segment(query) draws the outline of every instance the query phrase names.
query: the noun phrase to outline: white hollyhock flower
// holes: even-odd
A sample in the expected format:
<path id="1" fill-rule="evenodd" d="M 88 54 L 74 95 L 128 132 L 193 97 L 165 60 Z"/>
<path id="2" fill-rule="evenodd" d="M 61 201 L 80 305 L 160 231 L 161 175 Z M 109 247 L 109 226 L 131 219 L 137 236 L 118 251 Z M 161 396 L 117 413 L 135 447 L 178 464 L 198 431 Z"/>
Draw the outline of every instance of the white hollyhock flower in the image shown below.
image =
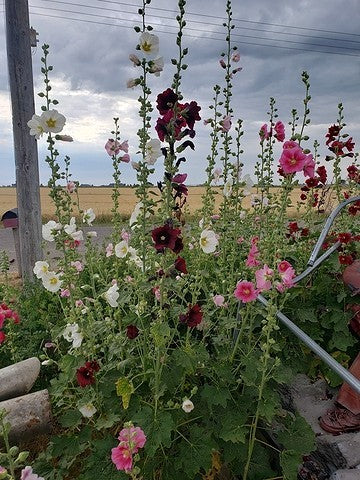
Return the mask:
<path id="1" fill-rule="evenodd" d="M 146 55 L 155 55 L 158 53 L 159 49 L 159 39 L 156 35 L 148 33 L 149 32 L 143 32 L 140 37 L 139 42 L 140 50 Z"/>
<path id="2" fill-rule="evenodd" d="M 79 348 L 81 345 L 83 339 L 83 335 L 81 333 L 79 329 L 79 325 L 77 323 L 73 323 L 71 324 L 67 324 L 62 334 L 63 337 L 70 343 L 72 343 L 72 347 L 75 348 Z"/>
<path id="3" fill-rule="evenodd" d="M 27 124 L 30 129 L 30 135 L 34 135 L 36 139 L 39 139 L 43 134 L 45 130 L 44 131 L 44 126 L 41 117 L 35 114 L 34 114 L 31 119 L 27 123 Z"/>
<path id="4" fill-rule="evenodd" d="M 104 294 L 104 297 L 111 307 L 116 307 L 118 306 L 118 302 L 117 301 L 119 297 L 118 289 L 119 289 L 117 284 L 113 284 Z"/>
<path id="5" fill-rule="evenodd" d="M 35 275 L 38 279 L 41 279 L 49 273 L 49 266 L 48 262 L 44 261 L 37 261 L 34 266 L 33 271 Z"/>
<path id="6" fill-rule="evenodd" d="M 80 230 L 76 230 L 77 228 L 76 224 L 75 217 L 71 217 L 70 222 L 70 223 L 65 225 L 64 227 L 64 231 L 71 237 L 75 240 L 82 241 L 83 239 L 83 232 Z"/>
<path id="7" fill-rule="evenodd" d="M 97 411 L 97 410 L 92 403 L 88 403 L 79 408 L 79 410 L 84 417 L 87 418 L 91 418 Z"/>
<path id="8" fill-rule="evenodd" d="M 219 242 L 217 236 L 215 232 L 211 230 L 206 229 L 202 231 L 200 239 L 200 246 L 204 253 L 214 253 Z"/>
<path id="9" fill-rule="evenodd" d="M 194 405 L 192 401 L 188 399 L 186 399 L 183 401 L 182 408 L 186 413 L 190 413 L 194 408 Z"/>
<path id="10" fill-rule="evenodd" d="M 128 251 L 130 255 L 130 261 L 132 261 L 137 267 L 141 268 L 143 267 L 143 263 L 141 259 L 138 255 L 136 249 L 132 247 L 129 247 Z"/>
<path id="11" fill-rule="evenodd" d="M 41 277 L 42 283 L 43 281 L 43 286 L 49 291 L 53 293 L 57 292 L 61 287 L 62 282 L 60 278 L 60 275 L 55 273 L 56 272 L 49 271 Z"/>
<path id="12" fill-rule="evenodd" d="M 115 248 L 115 255 L 119 258 L 123 258 L 128 254 L 129 250 L 129 249 L 127 241 L 124 240 L 115 245 L 114 250 Z"/>
<path id="13" fill-rule="evenodd" d="M 230 196 L 232 192 L 233 183 L 231 179 L 229 179 L 225 184 L 223 190 L 223 194 L 226 198 L 230 197 Z"/>
<path id="14" fill-rule="evenodd" d="M 245 174 L 242 180 L 245 184 L 244 195 L 248 195 L 251 193 L 251 189 L 254 184 L 254 183 L 249 174 Z"/>
<path id="15" fill-rule="evenodd" d="M 83 219 L 83 223 L 86 223 L 91 226 L 92 224 L 92 223 L 96 217 L 96 216 L 92 208 L 88 208 L 84 213 Z"/>
<path id="16" fill-rule="evenodd" d="M 47 110 L 42 113 L 41 118 L 41 119 L 44 129 L 45 132 L 57 133 L 61 132 L 65 124 L 66 120 L 66 118 L 56 110 Z"/>
<path id="17" fill-rule="evenodd" d="M 164 61 L 163 57 L 160 57 L 153 60 L 152 64 L 149 69 L 150 73 L 154 73 L 155 76 L 160 76 L 160 72 L 163 71 L 164 65 Z"/>
<path id="18" fill-rule="evenodd" d="M 133 229 L 137 226 L 138 218 L 141 214 L 142 215 L 143 204 L 142 202 L 138 202 L 135 206 L 134 210 L 131 215 L 129 222 L 130 227 Z M 147 211 L 145 215 L 147 219 L 150 215 L 149 211 L 148 213 Z"/>
<path id="19" fill-rule="evenodd" d="M 154 165 L 157 159 L 158 158 L 162 155 L 161 148 L 161 142 L 157 139 L 151 139 L 146 143 L 145 150 L 145 162 L 151 165 Z"/>
<path id="20" fill-rule="evenodd" d="M 44 239 L 45 240 L 51 242 L 55 239 L 54 235 L 57 231 L 61 229 L 61 224 L 54 221 L 55 220 L 50 220 L 50 221 L 43 225 L 42 226 L 42 235 Z"/>

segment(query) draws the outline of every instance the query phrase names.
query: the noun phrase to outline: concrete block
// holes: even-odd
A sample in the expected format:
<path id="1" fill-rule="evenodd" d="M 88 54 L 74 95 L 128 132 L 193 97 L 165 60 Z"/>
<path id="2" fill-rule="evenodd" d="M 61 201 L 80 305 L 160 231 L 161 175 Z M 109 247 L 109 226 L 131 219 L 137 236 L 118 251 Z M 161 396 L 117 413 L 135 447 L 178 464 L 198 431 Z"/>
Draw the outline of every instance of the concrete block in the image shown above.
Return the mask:
<path id="1" fill-rule="evenodd" d="M 38 358 L 33 357 L 17 363 L 4 368 L 0 369 L 0 400 L 6 400 L 27 394 L 34 384 L 40 372 L 40 362 Z"/>
<path id="2" fill-rule="evenodd" d="M 342 469 L 335 472 L 334 472 L 330 478 L 330 480 L 360 480 L 360 471 L 357 469 Z"/>

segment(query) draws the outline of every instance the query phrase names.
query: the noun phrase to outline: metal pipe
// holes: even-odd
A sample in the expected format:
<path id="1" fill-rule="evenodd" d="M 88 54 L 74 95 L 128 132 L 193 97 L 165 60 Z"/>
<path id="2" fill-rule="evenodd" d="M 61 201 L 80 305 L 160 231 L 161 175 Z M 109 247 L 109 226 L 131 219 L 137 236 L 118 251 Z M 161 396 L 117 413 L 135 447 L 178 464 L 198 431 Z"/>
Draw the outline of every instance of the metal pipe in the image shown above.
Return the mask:
<path id="1" fill-rule="evenodd" d="M 360 381 L 347 370 L 304 332 L 287 317 L 282 312 L 278 311 L 276 314 L 280 321 L 291 331 L 317 355 L 335 372 L 358 393 L 360 394 Z M 257 300 L 262 303 L 265 307 L 268 306 L 268 302 L 260 293 L 257 298 Z"/>
<path id="2" fill-rule="evenodd" d="M 308 275 L 313 271 L 336 250 L 341 244 L 342 243 L 338 241 L 333 245 L 321 256 L 314 261 L 313 265 L 311 265 L 307 268 L 300 274 L 293 279 L 293 283 L 297 283 Z"/>

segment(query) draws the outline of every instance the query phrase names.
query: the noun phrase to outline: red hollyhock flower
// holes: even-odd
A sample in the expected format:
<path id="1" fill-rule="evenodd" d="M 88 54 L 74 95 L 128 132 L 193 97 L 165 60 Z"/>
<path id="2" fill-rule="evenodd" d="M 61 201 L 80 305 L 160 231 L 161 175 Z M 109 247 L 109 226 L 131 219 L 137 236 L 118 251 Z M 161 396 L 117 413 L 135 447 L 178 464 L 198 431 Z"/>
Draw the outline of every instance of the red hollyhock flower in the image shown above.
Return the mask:
<path id="1" fill-rule="evenodd" d="M 350 254 L 346 254 L 348 255 L 339 255 L 339 260 L 340 264 L 345 265 L 351 265 L 353 262 L 354 261 L 352 255 Z"/>
<path id="2" fill-rule="evenodd" d="M 312 177 L 307 179 L 306 179 L 305 183 L 309 188 L 313 188 L 317 186 L 319 183 L 319 179 L 316 177 Z"/>
<path id="3" fill-rule="evenodd" d="M 351 233 L 347 232 L 342 232 L 344 233 L 339 233 L 337 239 L 338 240 L 342 243 L 348 244 L 347 243 L 351 242 L 352 238 L 352 237 Z"/>
<path id="4" fill-rule="evenodd" d="M 167 225 L 166 225 L 156 228 L 152 232 L 152 238 L 155 244 L 155 249 L 162 252 L 166 248 L 173 250 L 175 247 L 176 241 L 178 237 L 181 232 L 180 229 L 175 229 Z"/>
<path id="5" fill-rule="evenodd" d="M 327 179 L 327 172 L 325 166 L 319 166 L 316 171 L 316 172 L 319 177 L 320 182 L 324 184 L 326 183 Z"/>
<path id="6" fill-rule="evenodd" d="M 182 273 L 186 274 L 188 273 L 185 260 L 182 257 L 178 256 L 175 261 L 174 263 L 175 269 Z"/>
<path id="7" fill-rule="evenodd" d="M 155 128 L 158 134 L 160 141 L 164 141 L 165 137 L 173 133 L 175 137 L 175 139 L 179 139 L 181 133 L 181 129 L 186 126 L 186 122 L 184 118 L 178 115 L 175 120 L 174 115 L 174 111 L 170 110 L 165 113 L 163 117 L 158 119 Z"/>
<path id="8" fill-rule="evenodd" d="M 188 194 L 188 188 L 183 184 L 181 184 L 173 183 L 173 187 L 176 192 L 175 196 L 177 197 L 181 197 L 182 195 L 187 196 Z"/>
<path id="9" fill-rule="evenodd" d="M 125 328 L 127 329 L 126 334 L 129 339 L 135 339 L 139 334 L 139 329 L 134 325 L 129 325 Z"/>
<path id="10" fill-rule="evenodd" d="M 301 236 L 304 237 L 305 237 L 309 235 L 309 229 L 307 228 L 303 228 L 301 231 Z"/>
<path id="11" fill-rule="evenodd" d="M 341 156 L 345 154 L 344 153 L 343 149 L 345 145 L 343 142 L 339 141 L 334 141 L 329 148 L 330 151 L 334 152 L 337 156 Z"/>
<path id="12" fill-rule="evenodd" d="M 197 105 L 197 102 L 193 101 L 190 102 L 183 105 L 183 110 L 182 108 L 181 114 L 185 119 L 188 126 L 191 130 L 193 130 L 195 122 L 201 120 L 199 113 L 201 109 L 201 107 Z"/>
<path id="13" fill-rule="evenodd" d="M 186 314 L 181 314 L 179 318 L 180 322 L 185 324 L 190 328 L 191 328 L 195 327 L 201 323 L 203 317 L 203 313 L 200 306 L 197 304 L 193 305 L 195 306 L 189 306 L 189 308 Z"/>
<path id="14" fill-rule="evenodd" d="M 299 229 L 297 222 L 290 222 L 288 225 L 288 229 L 290 234 L 292 234 L 298 231 Z"/>
<path id="15" fill-rule="evenodd" d="M 175 245 L 173 249 L 172 250 L 175 254 L 179 254 L 183 249 L 184 248 L 183 241 L 181 237 L 178 237 L 175 242 Z"/>
<path id="16" fill-rule="evenodd" d="M 85 367 L 94 372 L 98 372 L 100 369 L 100 367 L 96 360 L 92 361 L 88 361 L 85 363 Z"/>
<path id="17" fill-rule="evenodd" d="M 303 193 L 300 195 L 300 199 L 302 200 L 306 200 L 307 199 L 307 195 Z"/>
<path id="18" fill-rule="evenodd" d="M 78 383 L 80 387 L 84 388 L 87 386 L 95 383 L 94 371 L 92 369 L 88 368 L 84 366 L 77 369 L 76 376 Z"/>
<path id="19" fill-rule="evenodd" d="M 2 331 L 0 331 L 0 344 L 1 344 L 5 341 L 6 337 L 5 333 Z"/>
<path id="20" fill-rule="evenodd" d="M 353 141 L 352 137 L 349 137 L 345 143 L 344 146 L 349 152 L 352 152 L 354 148 L 355 144 Z"/>
<path id="21" fill-rule="evenodd" d="M 168 111 L 173 109 L 174 106 L 178 100 L 178 95 L 171 89 L 169 88 L 157 96 L 157 107 L 161 115 L 163 115 L 168 112 Z"/>
<path id="22" fill-rule="evenodd" d="M 326 135 L 327 141 L 326 140 L 326 145 L 328 145 L 336 139 L 336 136 L 337 138 L 340 132 L 341 128 L 341 127 L 337 125 L 333 125 L 329 127 L 328 132 Z"/>

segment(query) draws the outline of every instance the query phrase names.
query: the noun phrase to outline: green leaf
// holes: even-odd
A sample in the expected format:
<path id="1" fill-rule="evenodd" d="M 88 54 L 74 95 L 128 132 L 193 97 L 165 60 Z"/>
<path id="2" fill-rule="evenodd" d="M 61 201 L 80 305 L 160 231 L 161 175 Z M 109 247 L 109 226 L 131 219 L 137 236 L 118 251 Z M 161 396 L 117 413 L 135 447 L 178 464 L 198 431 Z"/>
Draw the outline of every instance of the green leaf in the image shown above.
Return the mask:
<path id="1" fill-rule="evenodd" d="M 206 401 L 209 407 L 220 405 L 223 407 L 226 407 L 227 401 L 231 399 L 230 393 L 228 389 L 224 387 L 220 388 L 207 384 L 205 384 L 202 390 L 201 394 L 202 398 Z"/>
<path id="2" fill-rule="evenodd" d="M 236 407 L 231 410 L 227 409 L 224 415 L 221 419 L 221 426 L 218 435 L 221 439 L 227 442 L 229 441 L 233 443 L 244 443 L 246 435 L 248 429 L 245 425 L 248 416 L 246 408 L 235 410 Z"/>
<path id="3" fill-rule="evenodd" d="M 308 454 L 315 449 L 315 437 L 311 428 L 303 418 L 297 414 L 295 418 L 289 414 L 284 420 L 283 430 L 278 433 L 277 437 L 279 442 L 287 449 L 302 455 Z"/>
<path id="4" fill-rule="evenodd" d="M 213 449 L 217 449 L 217 446 L 215 442 L 211 437 L 211 435 L 207 429 L 196 426 L 192 427 L 188 441 L 181 441 L 179 448 L 179 453 L 175 461 L 178 465 L 178 468 L 181 467 L 189 479 L 193 479 L 199 473 L 206 473 L 211 468 L 212 460 L 212 453 Z"/>
<path id="5" fill-rule="evenodd" d="M 284 476 L 284 480 L 295 480 L 298 478 L 297 474 L 299 466 L 302 460 L 302 455 L 292 450 L 285 450 L 280 453 L 280 463 Z"/>
<path id="6" fill-rule="evenodd" d="M 73 427 L 78 425 L 82 420 L 82 416 L 79 410 L 69 410 L 63 414 L 59 419 L 59 423 L 64 427 Z"/>
<path id="7" fill-rule="evenodd" d="M 129 406 L 130 399 L 135 390 L 131 381 L 125 377 L 124 377 L 117 379 L 116 386 L 116 391 L 117 395 L 121 397 L 123 405 L 123 408 L 126 410 Z"/>

